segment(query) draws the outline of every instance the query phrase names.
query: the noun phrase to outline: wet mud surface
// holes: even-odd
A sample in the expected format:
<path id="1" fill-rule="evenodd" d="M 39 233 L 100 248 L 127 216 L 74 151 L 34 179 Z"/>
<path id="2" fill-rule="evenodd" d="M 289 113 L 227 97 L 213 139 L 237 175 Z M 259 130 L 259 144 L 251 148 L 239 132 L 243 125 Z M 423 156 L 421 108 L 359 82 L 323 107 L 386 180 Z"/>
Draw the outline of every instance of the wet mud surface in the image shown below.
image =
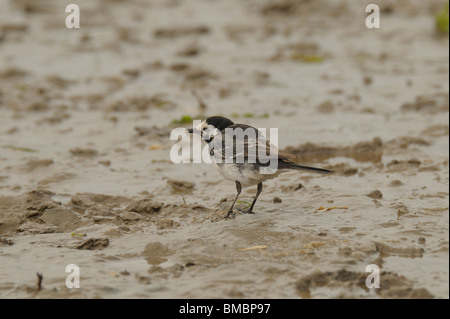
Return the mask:
<path id="1" fill-rule="evenodd" d="M 446 1 L 381 3 L 382 27 L 374 31 L 365 28 L 365 3 L 312 1 L 77 1 L 82 11 L 81 29 L 65 29 L 65 6 L 58 1 L 0 0 L 0 296 L 6 298 L 449 298 L 449 145 L 448 36 L 437 35 L 433 18 Z M 295 155 L 298 163 L 334 170 L 336 174 L 325 175 L 294 171 L 265 182 L 253 216 L 237 213 L 234 219 L 223 218 L 235 197 L 235 183 L 224 180 L 211 164 L 175 164 L 170 161 L 170 130 L 210 115 L 221 115 L 260 128 L 278 128 L 278 148 Z M 81 267 L 81 289 L 68 289 L 65 283 L 69 263 Z M 370 263 L 380 267 L 380 289 L 370 289 L 365 285 Z M 256 191 L 256 186 L 244 189 L 237 206 L 246 209 Z M 36 273 L 42 274 L 41 289 L 37 289 Z"/>

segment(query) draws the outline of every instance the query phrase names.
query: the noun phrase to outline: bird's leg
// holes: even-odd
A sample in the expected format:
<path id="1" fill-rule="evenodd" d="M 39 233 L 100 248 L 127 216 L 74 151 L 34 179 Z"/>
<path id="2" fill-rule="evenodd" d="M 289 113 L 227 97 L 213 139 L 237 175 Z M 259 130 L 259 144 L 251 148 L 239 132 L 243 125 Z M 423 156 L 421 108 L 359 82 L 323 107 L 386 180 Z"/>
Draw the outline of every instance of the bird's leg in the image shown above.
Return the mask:
<path id="1" fill-rule="evenodd" d="M 262 182 L 260 182 L 257 186 L 257 192 L 253 201 L 249 209 L 248 210 L 243 212 L 243 213 L 250 214 L 254 214 L 253 212 L 253 208 L 259 196 L 262 191 Z"/>
<path id="2" fill-rule="evenodd" d="M 242 188 L 240 182 L 236 181 L 236 186 L 237 194 L 235 199 L 226 216 L 226 218 L 228 218 L 234 216 L 233 208 L 241 192 Z"/>

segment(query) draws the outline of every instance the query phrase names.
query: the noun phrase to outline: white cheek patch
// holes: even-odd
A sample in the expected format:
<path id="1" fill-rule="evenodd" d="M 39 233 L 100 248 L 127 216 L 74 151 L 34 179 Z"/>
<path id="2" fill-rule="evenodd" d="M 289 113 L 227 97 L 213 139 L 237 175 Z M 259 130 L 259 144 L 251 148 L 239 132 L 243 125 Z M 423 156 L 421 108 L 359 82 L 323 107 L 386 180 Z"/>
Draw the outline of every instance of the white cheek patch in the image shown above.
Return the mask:
<path id="1" fill-rule="evenodd" d="M 220 133 L 214 126 L 206 123 L 206 121 L 204 121 L 199 125 L 197 126 L 196 130 L 202 135 L 203 139 L 208 140 L 210 140 L 215 136 Z"/>
<path id="2" fill-rule="evenodd" d="M 204 127 L 207 127 L 208 126 L 206 122 L 206 121 L 201 122 L 203 123 L 199 123 L 201 124 L 197 126 L 196 129 L 198 131 L 202 131 Z"/>

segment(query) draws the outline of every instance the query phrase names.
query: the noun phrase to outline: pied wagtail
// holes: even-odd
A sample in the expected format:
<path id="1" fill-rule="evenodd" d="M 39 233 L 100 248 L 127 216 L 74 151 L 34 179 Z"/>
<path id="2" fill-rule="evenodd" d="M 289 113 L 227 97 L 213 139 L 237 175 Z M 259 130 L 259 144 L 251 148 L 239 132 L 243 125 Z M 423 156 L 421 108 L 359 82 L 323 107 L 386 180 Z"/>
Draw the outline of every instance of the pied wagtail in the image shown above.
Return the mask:
<path id="1" fill-rule="evenodd" d="M 222 175 L 226 178 L 235 181 L 237 193 L 236 197 L 227 214 L 227 218 L 234 216 L 233 208 L 242 190 L 242 185 L 246 186 L 257 185 L 257 192 L 251 206 L 244 213 L 253 213 L 253 208 L 262 190 L 262 182 L 275 177 L 281 173 L 291 169 L 311 171 L 321 173 L 333 173 L 330 170 L 299 165 L 291 161 L 295 156 L 280 151 L 254 127 L 242 124 L 235 124 L 229 119 L 219 116 L 214 116 L 208 118 L 197 127 L 193 129 L 188 129 L 188 133 L 196 133 L 201 135 L 204 140 L 208 143 L 212 162 Z"/>

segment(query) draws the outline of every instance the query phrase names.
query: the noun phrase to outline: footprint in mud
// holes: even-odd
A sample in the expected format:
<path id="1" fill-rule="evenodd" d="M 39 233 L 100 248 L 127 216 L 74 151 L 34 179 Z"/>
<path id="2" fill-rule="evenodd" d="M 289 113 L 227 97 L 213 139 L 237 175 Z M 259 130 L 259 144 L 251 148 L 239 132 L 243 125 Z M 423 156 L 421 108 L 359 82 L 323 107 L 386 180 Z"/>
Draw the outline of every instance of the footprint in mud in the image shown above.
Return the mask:
<path id="1" fill-rule="evenodd" d="M 158 265 L 166 261 L 167 261 L 167 257 L 175 253 L 171 250 L 165 245 L 160 242 L 151 242 L 153 243 L 148 243 L 141 254 L 141 256 L 145 257 L 146 260 L 149 264 L 154 265 Z"/>

